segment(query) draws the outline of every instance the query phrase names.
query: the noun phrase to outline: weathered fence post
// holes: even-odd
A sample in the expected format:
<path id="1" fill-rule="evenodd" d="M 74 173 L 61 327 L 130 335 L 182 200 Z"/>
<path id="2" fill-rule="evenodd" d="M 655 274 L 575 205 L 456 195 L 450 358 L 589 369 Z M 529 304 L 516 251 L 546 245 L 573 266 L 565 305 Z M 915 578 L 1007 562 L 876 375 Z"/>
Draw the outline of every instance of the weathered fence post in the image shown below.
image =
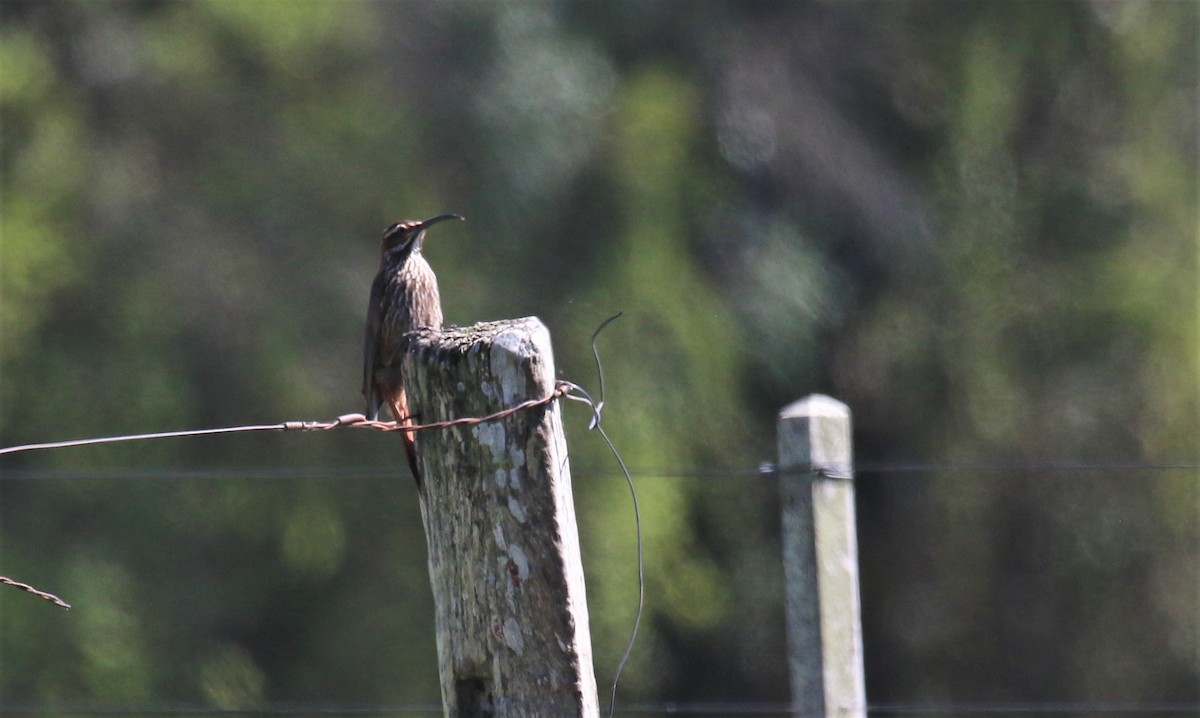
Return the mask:
<path id="1" fill-rule="evenodd" d="M 866 716 L 866 706 L 860 609 L 850 415 L 847 405 L 824 395 L 811 395 L 784 408 L 779 415 L 777 429 L 783 505 L 783 547 L 785 568 L 787 621 L 793 714 L 807 718 L 821 716 Z"/>
<path id="2" fill-rule="evenodd" d="M 550 716 L 594 718 L 598 713 L 583 573 L 559 403 L 555 401 L 490 422 L 417 432 L 415 439 L 423 482 L 421 507 L 428 545 L 429 572 L 436 606 L 437 643 L 444 713 L 451 718 Z M 416 422 L 423 424 L 458 418 L 483 416 L 553 393 L 555 381 L 549 331 L 536 317 L 415 334 L 404 358 L 404 380 Z"/>

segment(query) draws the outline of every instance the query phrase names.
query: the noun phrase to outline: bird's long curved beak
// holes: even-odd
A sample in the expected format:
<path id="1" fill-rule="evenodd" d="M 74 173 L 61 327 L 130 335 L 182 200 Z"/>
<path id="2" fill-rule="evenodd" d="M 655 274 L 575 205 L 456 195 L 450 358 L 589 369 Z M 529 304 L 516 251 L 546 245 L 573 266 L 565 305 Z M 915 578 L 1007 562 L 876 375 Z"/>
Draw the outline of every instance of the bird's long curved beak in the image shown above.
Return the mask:
<path id="1" fill-rule="evenodd" d="M 439 222 L 447 220 L 452 220 L 465 221 L 465 218 L 457 214 L 451 213 L 443 213 L 424 220 L 420 222 L 420 228 L 422 231 Z"/>

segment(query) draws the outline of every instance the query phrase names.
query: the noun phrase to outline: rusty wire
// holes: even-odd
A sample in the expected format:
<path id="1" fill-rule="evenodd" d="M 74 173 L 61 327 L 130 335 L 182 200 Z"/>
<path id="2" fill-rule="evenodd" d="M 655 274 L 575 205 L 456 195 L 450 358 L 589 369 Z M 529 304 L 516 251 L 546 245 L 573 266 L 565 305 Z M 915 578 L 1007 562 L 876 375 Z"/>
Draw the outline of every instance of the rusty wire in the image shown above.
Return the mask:
<path id="1" fill-rule="evenodd" d="M 289 421 L 276 424 L 256 425 L 104 437 L 41 443 L 0 448 L 0 455 L 17 453 L 27 451 L 143 440 L 258 431 L 324 431 L 342 427 L 370 428 L 387 432 L 441 429 L 457 426 L 470 426 L 503 419 L 518 412 L 545 406 L 560 398 L 567 398 L 589 404 L 599 419 L 599 409 L 583 389 L 569 381 L 558 381 L 550 394 L 542 398 L 528 400 L 491 414 L 479 417 L 467 417 L 415 425 L 406 425 L 399 421 L 370 421 L 362 414 L 345 414 L 332 421 Z M 1 575 L 0 584 L 14 587 L 68 610 L 72 607 L 57 596 Z"/>
<path id="2" fill-rule="evenodd" d="M 561 380 L 556 382 L 554 390 L 546 397 L 528 400 L 489 415 L 478 417 L 465 417 L 424 424 L 405 425 L 399 421 L 371 421 L 361 414 L 343 415 L 330 425 L 323 425 L 315 427 L 301 427 L 305 429 L 326 429 L 338 426 L 348 426 L 372 428 L 387 432 L 402 431 L 406 432 L 450 428 L 456 426 L 472 426 L 488 422 L 500 420 L 519 412 L 547 405 L 559 398 L 568 398 L 595 406 L 585 392 L 577 385 L 571 382 Z"/>
<path id="3" fill-rule="evenodd" d="M 369 420 L 361 413 L 344 414 L 331 421 L 287 421 L 281 423 L 127 435 L 70 440 L 30 444 L 0 448 L 0 455 L 29 451 L 144 440 L 259 431 L 325 431 L 343 427 L 369 428 L 387 432 L 406 432 L 448 428 L 456 426 L 469 426 L 504 419 L 518 412 L 545 406 L 560 398 L 565 398 L 591 405 L 597 416 L 600 410 L 583 389 L 570 381 L 558 381 L 550 394 L 542 398 L 528 400 L 488 415 L 477 417 L 465 417 L 424 424 L 405 425 L 400 421 L 387 421 Z"/>

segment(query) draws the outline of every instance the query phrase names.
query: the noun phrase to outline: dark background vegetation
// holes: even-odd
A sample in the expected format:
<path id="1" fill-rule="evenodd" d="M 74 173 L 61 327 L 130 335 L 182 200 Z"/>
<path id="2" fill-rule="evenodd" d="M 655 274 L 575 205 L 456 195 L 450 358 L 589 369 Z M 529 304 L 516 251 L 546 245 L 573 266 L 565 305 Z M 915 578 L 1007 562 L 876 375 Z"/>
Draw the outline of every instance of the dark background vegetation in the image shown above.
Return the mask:
<path id="1" fill-rule="evenodd" d="M 538 314 L 551 328 L 561 375 L 595 387 L 587 336 L 611 312 L 626 312 L 601 338 L 609 383 L 606 423 L 638 478 L 646 530 L 648 616 L 620 693 L 627 702 L 786 700 L 777 486 L 752 470 L 772 456 L 777 409 L 811 391 L 832 394 L 852 406 L 860 462 L 1195 462 L 1200 456 L 1197 194 L 1197 5 L 1190 2 L 238 2 L 4 2 L 0 41 L 0 443 L 332 417 L 359 409 L 361 328 L 381 230 L 396 219 L 456 210 L 469 221 L 431 231 L 426 253 L 440 276 L 450 323 Z M 431 606 L 416 497 L 395 437 L 347 431 L 315 435 L 242 435 L 25 454 L 0 460 L 0 572 L 58 593 L 76 605 L 68 614 L 11 589 L 0 590 L 0 707 L 431 703 L 438 700 Z M 1200 480 L 1194 470 L 950 470 L 860 473 L 858 483 L 868 695 L 872 702 L 1200 701 Z M 626 489 L 580 408 L 566 408 L 599 680 L 607 683 L 625 641 L 635 603 L 632 518 Z"/>

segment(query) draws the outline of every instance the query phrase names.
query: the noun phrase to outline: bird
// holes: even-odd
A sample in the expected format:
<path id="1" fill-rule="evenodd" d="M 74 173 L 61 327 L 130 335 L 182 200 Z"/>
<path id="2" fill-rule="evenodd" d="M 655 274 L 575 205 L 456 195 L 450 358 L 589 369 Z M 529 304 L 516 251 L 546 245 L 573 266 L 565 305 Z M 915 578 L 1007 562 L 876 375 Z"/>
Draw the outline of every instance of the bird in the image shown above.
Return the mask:
<path id="1" fill-rule="evenodd" d="M 395 421 L 404 426 L 411 426 L 413 422 L 399 369 L 410 332 L 419 329 L 442 329 L 443 316 L 436 275 L 421 253 L 426 230 L 434 224 L 448 220 L 464 221 L 464 217 L 451 213 L 442 213 L 421 221 L 402 220 L 387 227 L 382 236 L 380 268 L 371 285 L 364 341 L 363 395 L 366 401 L 366 417 L 376 422 L 383 404 L 387 404 Z M 410 468 L 419 488 L 421 481 L 417 465 L 413 432 L 407 431 L 402 433 Z"/>

